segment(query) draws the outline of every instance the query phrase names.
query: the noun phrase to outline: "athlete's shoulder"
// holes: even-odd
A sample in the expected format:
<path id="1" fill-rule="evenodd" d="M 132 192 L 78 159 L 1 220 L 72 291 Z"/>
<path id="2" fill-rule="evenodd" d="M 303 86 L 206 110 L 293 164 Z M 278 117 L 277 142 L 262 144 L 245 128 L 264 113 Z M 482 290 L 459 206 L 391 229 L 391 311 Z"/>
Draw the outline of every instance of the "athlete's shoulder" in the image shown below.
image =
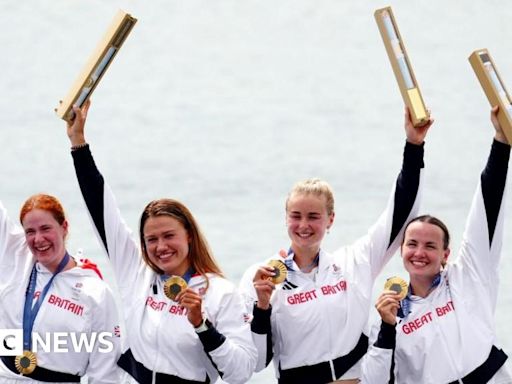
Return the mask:
<path id="1" fill-rule="evenodd" d="M 235 290 L 235 286 L 230 280 L 223 276 L 216 274 L 212 273 L 208 273 L 207 276 L 209 283 L 209 288 L 207 289 L 217 290 L 220 292 L 231 292 Z"/>
<path id="2" fill-rule="evenodd" d="M 69 279 L 73 280 L 72 282 L 75 286 L 80 287 L 82 292 L 96 300 L 102 300 L 107 295 L 112 295 L 111 288 L 108 283 L 104 281 L 102 272 L 101 272 L 99 267 L 89 259 L 76 259 L 77 265 L 69 271 Z"/>

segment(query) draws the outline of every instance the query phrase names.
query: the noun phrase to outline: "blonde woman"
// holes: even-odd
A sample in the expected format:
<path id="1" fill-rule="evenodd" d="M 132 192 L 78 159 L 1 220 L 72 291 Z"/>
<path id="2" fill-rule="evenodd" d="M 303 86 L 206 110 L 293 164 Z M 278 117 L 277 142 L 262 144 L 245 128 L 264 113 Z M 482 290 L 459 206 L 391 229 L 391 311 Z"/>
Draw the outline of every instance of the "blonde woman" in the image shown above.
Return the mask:
<path id="1" fill-rule="evenodd" d="M 433 121 L 420 128 L 413 127 L 409 113 L 406 109 L 405 120 L 406 141 L 402 169 L 395 184 L 386 209 L 367 234 L 351 245 L 341 248 L 332 255 L 321 248 L 322 239 L 334 223 L 335 216 L 333 192 L 326 182 L 316 179 L 307 180 L 296 185 L 288 196 L 285 207 L 287 228 L 291 244 L 288 251 L 267 260 L 282 259 L 286 265 L 287 277 L 283 283 L 275 284 L 268 279 L 275 275 L 274 269 L 264 264 L 249 268 L 242 279 L 240 289 L 246 294 L 248 310 L 253 316 L 252 325 L 253 339 L 258 349 L 258 361 L 257 370 L 261 370 L 273 360 L 277 379 L 280 384 L 327 383 L 339 380 L 344 383 L 357 383 L 360 376 L 360 361 L 367 349 L 368 338 L 364 331 L 369 313 L 372 288 L 375 278 L 399 246 L 404 224 L 417 213 L 420 194 L 420 176 L 423 165 L 423 145 L 426 134 Z"/>

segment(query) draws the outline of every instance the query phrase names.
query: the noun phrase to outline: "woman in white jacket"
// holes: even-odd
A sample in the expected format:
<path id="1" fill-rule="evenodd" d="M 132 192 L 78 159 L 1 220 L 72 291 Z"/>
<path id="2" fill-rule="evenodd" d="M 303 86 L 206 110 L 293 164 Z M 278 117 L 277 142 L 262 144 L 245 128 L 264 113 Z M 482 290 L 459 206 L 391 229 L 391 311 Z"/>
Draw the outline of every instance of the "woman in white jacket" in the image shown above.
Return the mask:
<path id="1" fill-rule="evenodd" d="M 376 341 L 370 347 L 363 364 L 363 384 L 391 383 L 404 384 L 417 383 L 430 384 L 451 383 L 478 384 L 490 383 L 495 384 L 512 383 L 504 365 L 507 355 L 496 346 L 494 318 L 499 281 L 499 263 L 502 244 L 504 215 L 504 195 L 510 150 L 510 146 L 497 119 L 497 106 L 490 112 L 495 134 L 487 164 L 481 175 L 467 221 L 459 254 L 451 262 L 448 229 L 440 220 L 429 215 L 419 216 L 407 225 L 401 249 L 404 266 L 409 274 L 410 283 L 407 296 L 400 303 L 398 294 L 386 290 L 378 299 L 376 306 L 383 320 Z"/>
<path id="2" fill-rule="evenodd" d="M 360 361 L 367 349 L 368 338 L 364 331 L 368 320 L 372 287 L 376 277 L 399 246 L 404 225 L 408 220 L 416 215 L 419 202 L 424 139 L 432 121 L 423 127 L 415 128 L 412 124 L 407 110 L 404 118 L 407 140 L 404 151 L 402 169 L 392 190 L 386 209 L 366 234 L 353 244 L 343 247 L 331 254 L 321 248 L 321 242 L 334 221 L 334 200 L 332 190 L 326 182 L 314 179 L 299 183 L 293 188 L 286 201 L 286 223 L 291 244 L 288 252 L 276 255 L 266 261 L 277 259 L 285 263 L 287 271 L 287 280 L 278 285 L 269 280 L 274 274 L 272 267 L 259 264 L 248 269 L 242 279 L 239 287 L 246 294 L 248 310 L 253 316 L 251 326 L 255 343 L 258 349 L 258 370 L 262 369 L 273 360 L 279 384 L 317 384 L 328 383 L 338 380 L 348 384 L 356 383 L 360 376 Z M 361 148 L 362 153 L 371 148 Z"/>
<path id="3" fill-rule="evenodd" d="M 117 364 L 126 372 L 124 381 L 144 384 L 175 383 L 204 383 L 215 382 L 219 377 L 227 383 L 244 383 L 248 381 L 256 365 L 256 350 L 252 341 L 249 325 L 246 321 L 242 299 L 236 292 L 234 286 L 223 277 L 194 218 L 188 209 L 178 201 L 170 199 L 161 199 L 150 202 L 143 211 L 140 221 L 140 250 L 135 239 L 121 217 L 114 196 L 96 166 L 84 136 L 84 125 L 89 106 L 89 102 L 80 110 L 75 107 L 76 119 L 68 127 L 76 173 L 83 196 L 100 240 L 113 266 L 122 300 L 127 330 L 127 347 Z M 173 301 L 164 294 L 164 284 L 170 276 L 181 276 L 188 285 Z"/>
<path id="4" fill-rule="evenodd" d="M 117 309 L 112 293 L 94 265 L 86 260 L 76 259 L 67 253 L 65 241 L 69 226 L 60 202 L 54 197 L 46 194 L 38 194 L 29 198 L 22 207 L 20 214 L 21 227 L 10 220 L 4 208 L 0 202 L 0 330 L 23 330 L 23 340 L 17 339 L 19 343 L 23 342 L 23 350 L 6 356 L 7 351 L 17 346 L 13 337 L 6 337 L 3 344 L 4 355 L 0 359 L 0 384 L 61 383 L 79 383 L 82 376 L 87 375 L 89 384 L 119 384 L 119 373 L 116 362 L 120 354 L 119 327 Z M 76 341 L 81 340 L 90 343 L 90 347 L 76 347 Z"/>

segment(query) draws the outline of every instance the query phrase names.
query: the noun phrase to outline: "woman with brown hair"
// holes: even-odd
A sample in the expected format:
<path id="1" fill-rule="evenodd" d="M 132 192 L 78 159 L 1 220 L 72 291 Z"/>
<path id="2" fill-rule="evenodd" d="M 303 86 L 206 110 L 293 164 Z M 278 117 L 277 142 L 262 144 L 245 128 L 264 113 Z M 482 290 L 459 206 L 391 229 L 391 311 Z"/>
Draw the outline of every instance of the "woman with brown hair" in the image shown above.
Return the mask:
<path id="1" fill-rule="evenodd" d="M 450 257 L 450 238 L 447 226 L 440 220 L 427 214 L 414 218 L 407 224 L 401 250 L 404 267 L 409 275 L 409 287 L 406 295 L 402 296 L 392 291 L 384 291 L 377 300 L 376 307 L 382 319 L 380 326 L 373 327 L 374 340 L 364 358 L 362 383 L 367 384 L 401 384 L 418 383 L 511 384 L 512 380 L 505 365 L 508 356 L 496 345 L 495 314 L 499 283 L 499 266 L 503 238 L 505 191 L 510 153 L 510 145 L 497 118 L 498 106 L 491 110 L 491 120 L 495 130 L 489 157 L 478 183 L 467 220 L 460 250 L 456 256 Z"/>
<path id="2" fill-rule="evenodd" d="M 220 377 L 227 383 L 245 383 L 252 374 L 256 360 L 256 351 L 251 338 L 250 329 L 243 316 L 244 306 L 233 285 L 223 277 L 193 216 L 185 206 L 176 200 L 161 199 L 150 202 L 143 211 L 140 221 L 140 253 L 135 240 L 121 217 L 113 195 L 96 166 L 84 136 L 84 126 L 89 103 L 81 109 L 75 108 L 76 118 L 67 131 L 72 145 L 71 150 L 80 187 L 95 227 L 114 269 L 123 304 L 127 331 L 128 346 L 117 364 L 126 372 L 126 382 L 149 383 L 205 383 L 214 382 Z"/>

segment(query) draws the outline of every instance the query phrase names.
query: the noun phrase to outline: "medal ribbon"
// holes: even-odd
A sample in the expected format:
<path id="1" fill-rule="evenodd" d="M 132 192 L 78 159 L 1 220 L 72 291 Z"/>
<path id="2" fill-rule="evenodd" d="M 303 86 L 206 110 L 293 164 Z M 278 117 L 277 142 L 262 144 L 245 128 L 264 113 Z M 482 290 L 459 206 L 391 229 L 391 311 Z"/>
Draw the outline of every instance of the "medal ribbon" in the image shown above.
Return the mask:
<path id="1" fill-rule="evenodd" d="M 403 318 L 407 317 L 411 311 L 410 309 L 412 301 L 412 297 L 413 293 L 412 291 L 412 287 L 409 283 L 410 290 L 409 288 L 407 295 L 400 303 L 400 307 L 398 311 L 398 317 Z M 428 291 L 429 292 L 430 292 L 441 283 L 441 273 L 438 273 L 434 278 L 432 282 Z"/>
<path id="2" fill-rule="evenodd" d="M 49 290 L 54 278 L 62 271 L 69 261 L 70 257 L 67 251 L 63 258 L 59 264 L 56 271 L 44 287 L 35 304 L 32 306 L 33 298 L 36 286 L 37 274 L 36 264 L 34 264 L 30 277 L 29 284 L 27 288 L 23 316 L 23 342 L 24 350 L 30 351 L 31 345 L 31 335 L 36 316 L 46 295 Z"/>
<path id="3" fill-rule="evenodd" d="M 195 272 L 195 271 L 191 266 L 183 276 L 179 276 L 187 283 L 187 286 L 192 276 Z M 165 282 L 168 279 L 174 275 L 161 274 L 163 275 L 160 275 L 161 280 Z"/>
<path id="4" fill-rule="evenodd" d="M 291 247 L 290 247 L 288 251 L 288 256 L 284 261 L 288 271 L 294 271 L 293 266 L 293 251 Z M 312 263 L 302 269 L 307 269 L 311 268 L 315 266 L 318 266 L 319 262 L 320 251 L 319 251 L 314 259 Z"/>
<path id="5" fill-rule="evenodd" d="M 188 286 L 188 284 L 192 276 L 195 272 L 193 268 L 191 266 L 187 271 L 182 277 L 186 282 Z"/>

